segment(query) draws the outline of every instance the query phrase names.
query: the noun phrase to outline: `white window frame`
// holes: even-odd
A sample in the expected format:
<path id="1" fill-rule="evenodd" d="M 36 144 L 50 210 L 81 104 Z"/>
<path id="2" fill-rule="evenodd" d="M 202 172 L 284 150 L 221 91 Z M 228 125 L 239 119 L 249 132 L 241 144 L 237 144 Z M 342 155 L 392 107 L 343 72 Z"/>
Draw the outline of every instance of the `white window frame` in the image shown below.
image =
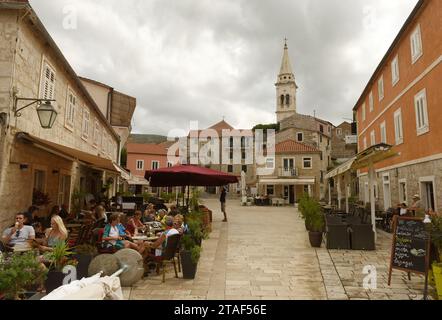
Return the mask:
<path id="1" fill-rule="evenodd" d="M 82 134 L 81 136 L 83 140 L 87 141 L 89 137 L 90 125 L 90 112 L 87 108 L 83 108 L 82 127 Z"/>
<path id="2" fill-rule="evenodd" d="M 380 125 L 381 143 L 385 143 L 386 145 L 387 141 L 387 136 L 386 125 L 386 121 L 385 121 L 380 124 Z"/>
<path id="3" fill-rule="evenodd" d="M 410 41 L 411 53 L 412 64 L 416 63 L 423 54 L 422 38 L 421 35 L 420 25 L 418 24 L 414 31 L 412 33 L 410 37 Z"/>
<path id="4" fill-rule="evenodd" d="M 370 146 L 372 146 L 376 145 L 376 137 L 375 130 L 372 130 L 370 133 Z"/>
<path id="5" fill-rule="evenodd" d="M 399 62 L 399 58 L 397 54 L 394 59 L 393 59 L 391 63 L 392 81 L 392 85 L 394 86 L 399 82 L 400 78 Z"/>
<path id="6" fill-rule="evenodd" d="M 151 163 L 151 168 L 152 170 L 156 170 L 160 168 L 160 162 L 157 160 L 152 160 Z M 155 167 L 154 163 L 155 165 L 156 163 L 156 169 Z"/>
<path id="7" fill-rule="evenodd" d="M 274 171 L 275 167 L 275 158 L 273 157 L 267 157 L 266 160 L 266 164 L 265 162 L 266 168 L 267 169 L 273 169 Z M 271 164 L 271 166 L 268 165 Z"/>
<path id="8" fill-rule="evenodd" d="M 140 171 L 144 170 L 144 160 L 136 160 L 136 170 Z"/>
<path id="9" fill-rule="evenodd" d="M 364 146 L 363 150 L 366 150 L 368 148 L 367 143 L 367 137 L 364 137 L 363 142 L 363 148 Z"/>
<path id="10" fill-rule="evenodd" d="M 366 103 L 364 102 L 362 106 L 362 121 L 365 121 L 366 119 Z"/>
<path id="11" fill-rule="evenodd" d="M 404 140 L 404 136 L 402 120 L 402 115 L 400 107 L 399 109 L 395 111 L 394 116 L 395 137 L 395 141 L 396 145 L 398 145 L 402 144 Z"/>
<path id="12" fill-rule="evenodd" d="M 373 91 L 371 91 L 369 95 L 369 111 L 372 112 L 374 111 L 374 104 Z"/>
<path id="13" fill-rule="evenodd" d="M 416 122 L 417 134 L 418 136 L 426 133 L 429 132 L 429 122 L 427 106 L 426 89 L 422 89 L 419 93 L 415 95 L 414 100 L 415 110 Z"/>
<path id="14" fill-rule="evenodd" d="M 49 62 L 46 58 L 43 58 L 42 62 L 40 86 L 40 98 L 43 99 L 51 100 L 55 100 L 56 82 L 57 78 L 56 77 L 56 73 L 55 69 Z M 46 69 L 50 69 L 48 70 L 53 73 L 53 79 L 52 84 L 48 84 L 48 94 L 45 94 L 46 79 L 47 79 L 45 75 L 46 73 Z"/>
<path id="15" fill-rule="evenodd" d="M 385 95 L 384 88 L 384 82 L 383 75 L 379 78 L 378 83 L 378 95 L 379 101 L 381 101 L 383 100 Z"/>
<path id="16" fill-rule="evenodd" d="M 337 128 L 336 131 L 337 136 L 341 136 L 342 134 L 342 129 L 341 128 Z"/>
<path id="17" fill-rule="evenodd" d="M 169 161 L 168 160 L 167 165 L 168 168 L 173 167 L 173 163 Z"/>
<path id="18" fill-rule="evenodd" d="M 405 179 L 399 179 L 398 183 L 399 191 L 399 203 L 404 203 L 408 205 L 407 186 L 407 180 Z M 405 186 L 405 190 L 403 193 L 401 186 L 403 183 Z"/>
<path id="19" fill-rule="evenodd" d="M 304 133 L 302 132 L 297 132 L 296 135 L 296 141 L 299 142 L 303 142 L 304 140 Z M 298 140 L 298 135 L 300 134 L 302 138 L 301 140 Z"/>
<path id="20" fill-rule="evenodd" d="M 72 89 L 68 87 L 67 94 L 66 102 L 65 121 L 65 128 L 72 132 L 74 131 L 75 118 L 76 110 L 78 102 L 78 98 L 77 97 Z M 74 103 L 72 104 L 70 100 L 71 100 L 71 95 Z"/>
<path id="21" fill-rule="evenodd" d="M 303 157 L 302 164 L 302 168 L 306 170 L 312 170 L 313 168 L 313 164 L 312 157 Z M 310 167 L 305 167 L 305 161 L 308 160 L 310 161 Z"/>

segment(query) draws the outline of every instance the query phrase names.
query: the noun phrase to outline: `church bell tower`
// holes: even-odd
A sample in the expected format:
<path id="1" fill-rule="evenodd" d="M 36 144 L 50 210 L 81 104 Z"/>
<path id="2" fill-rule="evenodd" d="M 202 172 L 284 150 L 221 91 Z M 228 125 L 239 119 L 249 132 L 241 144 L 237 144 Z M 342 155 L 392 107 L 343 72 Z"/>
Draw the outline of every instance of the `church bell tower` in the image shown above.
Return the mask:
<path id="1" fill-rule="evenodd" d="M 284 50 L 281 66 L 276 85 L 277 111 L 276 111 L 278 123 L 284 119 L 296 114 L 296 98 L 297 86 L 290 62 L 287 43 L 287 39 L 285 39 Z"/>

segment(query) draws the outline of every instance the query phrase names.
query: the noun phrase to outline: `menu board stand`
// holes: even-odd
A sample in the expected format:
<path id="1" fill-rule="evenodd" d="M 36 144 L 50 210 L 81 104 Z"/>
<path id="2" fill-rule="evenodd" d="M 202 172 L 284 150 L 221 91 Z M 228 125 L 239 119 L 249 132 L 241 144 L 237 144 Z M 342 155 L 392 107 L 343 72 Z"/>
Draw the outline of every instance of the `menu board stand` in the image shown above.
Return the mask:
<path id="1" fill-rule="evenodd" d="M 430 255 L 430 235 L 425 229 L 425 225 L 422 219 L 416 218 L 395 216 L 393 226 L 394 231 L 389 272 L 388 285 L 390 286 L 391 282 L 392 270 L 394 269 L 407 272 L 409 280 L 411 279 L 411 273 L 424 275 L 425 279 L 424 294 L 424 300 L 427 300 L 428 290 L 428 275 Z"/>

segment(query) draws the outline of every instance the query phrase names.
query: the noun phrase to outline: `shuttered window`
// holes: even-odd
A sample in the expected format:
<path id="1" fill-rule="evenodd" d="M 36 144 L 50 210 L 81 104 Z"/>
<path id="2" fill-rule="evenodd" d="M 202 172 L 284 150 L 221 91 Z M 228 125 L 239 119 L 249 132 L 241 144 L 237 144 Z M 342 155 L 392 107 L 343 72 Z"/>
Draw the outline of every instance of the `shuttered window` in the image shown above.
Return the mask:
<path id="1" fill-rule="evenodd" d="M 77 100 L 76 96 L 74 95 L 72 91 L 68 90 L 68 99 L 66 109 L 65 122 L 65 126 L 70 129 L 73 130 L 74 128 L 74 124 L 76 108 Z"/>
<path id="2" fill-rule="evenodd" d="M 55 96 L 55 80 L 56 82 L 55 72 L 53 68 L 46 62 L 45 62 L 43 70 L 42 79 L 41 95 L 42 99 L 54 100 Z"/>

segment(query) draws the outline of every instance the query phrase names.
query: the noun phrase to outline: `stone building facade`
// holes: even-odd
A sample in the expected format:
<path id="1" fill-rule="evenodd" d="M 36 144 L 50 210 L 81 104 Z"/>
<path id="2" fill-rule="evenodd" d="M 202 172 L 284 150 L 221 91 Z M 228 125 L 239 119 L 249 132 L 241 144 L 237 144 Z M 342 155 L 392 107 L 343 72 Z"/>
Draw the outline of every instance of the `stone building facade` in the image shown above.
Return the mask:
<path id="1" fill-rule="evenodd" d="M 331 158 L 334 163 L 339 164 L 343 163 L 351 158 L 356 155 L 357 151 L 357 142 L 356 137 L 352 135 L 352 126 L 349 122 L 344 122 L 336 127 L 332 127 L 331 150 Z"/>
<path id="2" fill-rule="evenodd" d="M 284 199 L 286 204 L 295 204 L 305 192 L 319 199 L 320 195 L 321 163 L 319 149 L 313 147 L 309 145 L 297 142 L 293 140 L 286 140 L 275 144 L 275 154 L 274 158 L 268 158 L 266 168 L 270 170 L 264 175 L 260 175 L 260 171 L 257 170 L 259 189 L 259 195 L 266 195 L 272 198 L 280 198 Z"/>
<path id="3" fill-rule="evenodd" d="M 276 85 L 277 90 L 276 94 L 277 102 L 277 122 L 279 123 L 280 129 L 276 136 L 276 143 L 280 143 L 289 140 L 293 140 L 302 144 L 306 144 L 319 150 L 319 161 L 316 166 L 320 168 L 319 180 L 318 178 L 319 185 L 318 198 L 325 198 L 326 187 L 324 183 L 324 177 L 331 165 L 331 134 L 333 126 L 330 122 L 311 116 L 301 114 L 297 112 L 296 97 L 298 87 L 296 84 L 295 77 L 292 70 L 287 45 L 285 42 L 281 68 Z"/>
<path id="4" fill-rule="evenodd" d="M 402 202 L 410 205 L 414 194 L 420 195 L 424 209 L 442 210 L 442 126 L 438 125 L 442 122 L 441 102 L 442 94 L 440 87 L 442 80 L 442 39 L 440 35 L 442 28 L 442 2 L 437 0 L 421 0 L 417 4 L 374 73 L 354 108 L 355 115 L 358 125 L 358 145 L 360 152 L 380 142 L 392 145 L 397 156 L 385 160 L 375 165 L 377 185 L 375 194 L 379 208 L 384 209 Z M 360 199 L 367 202 L 369 198 L 367 170 L 359 170 Z"/>
<path id="5" fill-rule="evenodd" d="M 71 205 L 74 189 L 94 196 L 103 192 L 102 188 L 105 184 L 107 196 L 111 196 L 115 193 L 117 180 L 119 173 L 115 166 L 119 161 L 120 138 L 75 73 L 27 1 L 2 1 L 0 5 L 0 138 L 0 230 L 12 223 L 15 213 L 25 211 L 33 202 L 34 189 L 49 196 L 50 203 L 41 207 L 41 214 L 46 215 L 52 205 Z M 29 107 L 16 114 L 15 110 L 24 106 L 26 102 L 16 98 L 51 99 L 58 115 L 52 129 L 42 129 L 34 106 Z"/>

